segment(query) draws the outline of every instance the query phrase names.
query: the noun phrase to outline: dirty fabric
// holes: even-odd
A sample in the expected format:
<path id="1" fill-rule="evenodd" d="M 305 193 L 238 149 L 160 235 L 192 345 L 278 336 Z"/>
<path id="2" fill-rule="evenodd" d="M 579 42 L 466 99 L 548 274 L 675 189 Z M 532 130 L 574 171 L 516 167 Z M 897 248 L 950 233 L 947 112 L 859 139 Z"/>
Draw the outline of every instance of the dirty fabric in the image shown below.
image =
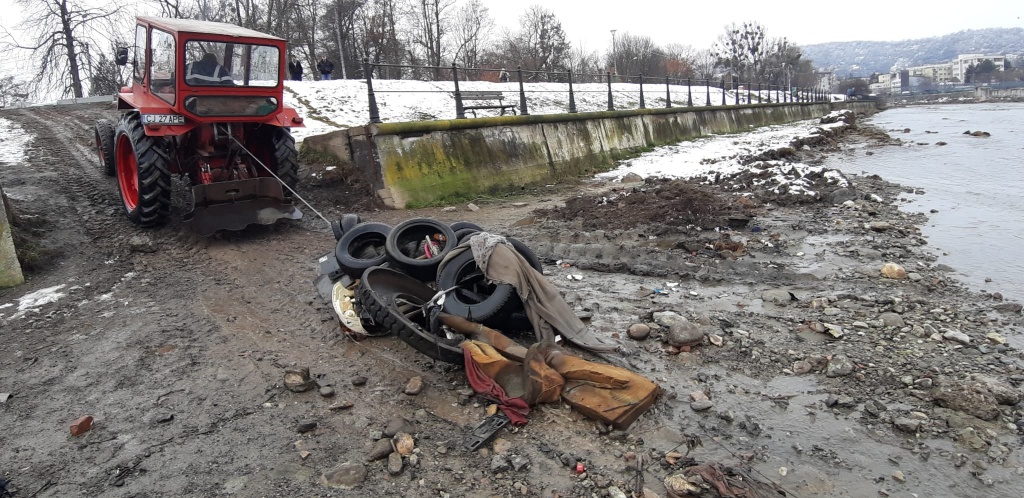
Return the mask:
<path id="1" fill-rule="evenodd" d="M 510 284 L 517 289 L 528 318 L 534 329 L 538 342 L 555 342 L 555 330 L 567 340 L 580 347 L 593 352 L 614 352 L 617 346 L 604 343 L 589 331 L 586 325 L 578 318 L 552 283 L 540 273 L 535 270 L 510 244 L 501 243 L 505 238 L 482 232 L 474 235 L 454 249 L 446 258 L 451 258 L 470 247 L 474 250 L 474 258 L 486 277 L 492 281 Z"/>
<path id="2" fill-rule="evenodd" d="M 747 498 L 776 498 L 788 495 L 783 489 L 773 483 L 765 483 L 756 479 L 747 472 L 737 467 L 729 467 L 716 462 L 708 462 L 685 470 L 684 475 L 698 475 L 707 483 L 714 487 L 720 496 L 724 497 Z"/>
<path id="3" fill-rule="evenodd" d="M 506 357 L 490 344 L 476 340 L 463 342 L 461 347 L 470 353 L 473 360 L 483 373 L 498 384 L 504 391 L 508 398 L 521 398 L 530 406 L 540 403 L 546 403 L 558 401 L 562 387 L 565 382 L 562 376 L 545 363 L 546 352 L 536 344 L 524 353 L 521 360 Z"/>
<path id="4" fill-rule="evenodd" d="M 483 375 L 487 375 L 510 398 L 522 393 L 522 400 L 532 406 L 539 403 L 555 402 L 560 398 L 588 417 L 625 430 L 655 402 L 662 389 L 655 383 L 638 374 L 619 367 L 592 362 L 566 354 L 551 342 L 534 343 L 529 349 L 517 344 L 495 330 L 452 315 L 440 314 L 441 321 L 456 331 L 474 339 L 463 342 L 462 346 L 467 358 L 467 371 L 471 359 Z M 474 390 L 481 392 L 474 383 Z"/>
<path id="5" fill-rule="evenodd" d="M 499 384 L 485 373 L 481 366 L 476 362 L 470 348 L 463 347 L 464 359 L 467 377 L 471 386 L 475 392 L 496 402 L 515 427 L 527 424 L 527 416 L 530 410 L 528 405 L 522 398 L 510 398 Z"/>

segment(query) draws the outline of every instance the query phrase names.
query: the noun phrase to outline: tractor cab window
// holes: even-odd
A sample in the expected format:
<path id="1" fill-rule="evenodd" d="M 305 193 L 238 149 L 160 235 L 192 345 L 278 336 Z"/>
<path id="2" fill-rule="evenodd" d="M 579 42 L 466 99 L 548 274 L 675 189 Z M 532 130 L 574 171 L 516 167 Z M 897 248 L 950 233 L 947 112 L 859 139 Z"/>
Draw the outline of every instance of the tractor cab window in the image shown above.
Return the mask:
<path id="1" fill-rule="evenodd" d="M 175 79 L 175 38 L 170 34 L 155 28 L 151 30 L 150 71 L 150 92 L 171 104 L 175 102 L 175 89 L 174 85 Z"/>
<path id="2" fill-rule="evenodd" d="M 224 85 L 264 87 L 276 87 L 279 83 L 280 55 L 278 49 L 272 46 L 199 40 L 190 40 L 185 43 L 185 59 L 187 71 L 185 75 L 186 84 L 193 86 L 220 86 Z"/>
<path id="3" fill-rule="evenodd" d="M 135 80 L 141 83 L 145 77 L 146 71 L 146 60 L 147 32 L 146 27 L 141 25 L 137 27 L 134 51 L 134 76 Z"/>

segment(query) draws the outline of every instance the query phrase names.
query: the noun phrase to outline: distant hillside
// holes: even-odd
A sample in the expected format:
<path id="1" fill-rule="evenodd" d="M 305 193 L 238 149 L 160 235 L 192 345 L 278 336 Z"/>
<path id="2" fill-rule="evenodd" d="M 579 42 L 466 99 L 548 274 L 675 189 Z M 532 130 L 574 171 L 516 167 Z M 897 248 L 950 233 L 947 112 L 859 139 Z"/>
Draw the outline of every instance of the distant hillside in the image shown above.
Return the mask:
<path id="1" fill-rule="evenodd" d="M 996 54 L 1024 54 L 1024 28 L 990 28 L 978 30 L 966 30 L 942 36 L 890 42 L 867 41 L 835 42 L 803 46 L 804 56 L 814 61 L 816 67 L 833 68 L 838 76 L 844 77 L 849 74 L 856 76 L 866 76 L 874 72 L 888 72 L 893 65 L 911 66 L 947 62 L 953 59 L 959 54 L 975 53 Z"/>

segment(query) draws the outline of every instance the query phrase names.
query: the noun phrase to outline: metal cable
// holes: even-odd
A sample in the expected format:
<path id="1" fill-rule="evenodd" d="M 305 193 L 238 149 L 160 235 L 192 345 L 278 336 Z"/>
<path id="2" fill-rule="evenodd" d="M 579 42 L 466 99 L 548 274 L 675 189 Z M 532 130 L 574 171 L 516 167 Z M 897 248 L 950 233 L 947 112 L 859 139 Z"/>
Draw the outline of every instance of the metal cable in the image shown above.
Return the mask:
<path id="1" fill-rule="evenodd" d="M 228 135 L 240 148 L 277 180 L 278 180 L 280 184 L 290 192 L 306 206 L 318 216 L 326 222 L 329 228 L 331 223 L 326 217 L 313 207 L 293 189 L 289 186 L 258 158 L 250 151 L 236 138 L 232 135 Z"/>

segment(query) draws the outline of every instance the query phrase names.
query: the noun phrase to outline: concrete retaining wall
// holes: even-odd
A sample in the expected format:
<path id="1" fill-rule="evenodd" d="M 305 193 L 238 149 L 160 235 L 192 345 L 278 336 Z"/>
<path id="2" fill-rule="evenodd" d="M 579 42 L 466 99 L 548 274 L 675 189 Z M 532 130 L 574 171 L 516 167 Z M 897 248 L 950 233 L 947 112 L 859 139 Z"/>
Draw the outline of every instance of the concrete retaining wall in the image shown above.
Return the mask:
<path id="1" fill-rule="evenodd" d="M 976 98 L 981 102 L 996 100 L 1010 100 L 1017 101 L 1024 100 L 1024 88 L 995 89 L 987 87 L 977 87 L 975 93 Z"/>
<path id="2" fill-rule="evenodd" d="M 329 153 L 364 174 L 387 205 L 399 208 L 510 190 L 520 187 L 605 171 L 613 167 L 616 161 L 650 147 L 675 143 L 711 134 L 743 132 L 757 127 L 819 117 L 832 111 L 833 103 L 779 104 L 701 108 L 643 109 L 556 115 L 514 116 L 370 125 L 307 138 L 302 146 Z M 835 108 L 851 108 L 858 112 L 874 113 L 876 109 L 874 102 L 834 103 Z"/>
<path id="3" fill-rule="evenodd" d="M 0 186 L 0 288 L 15 286 L 24 282 L 24 278 L 16 254 L 11 231 L 9 214 L 4 201 L 2 186 Z"/>

